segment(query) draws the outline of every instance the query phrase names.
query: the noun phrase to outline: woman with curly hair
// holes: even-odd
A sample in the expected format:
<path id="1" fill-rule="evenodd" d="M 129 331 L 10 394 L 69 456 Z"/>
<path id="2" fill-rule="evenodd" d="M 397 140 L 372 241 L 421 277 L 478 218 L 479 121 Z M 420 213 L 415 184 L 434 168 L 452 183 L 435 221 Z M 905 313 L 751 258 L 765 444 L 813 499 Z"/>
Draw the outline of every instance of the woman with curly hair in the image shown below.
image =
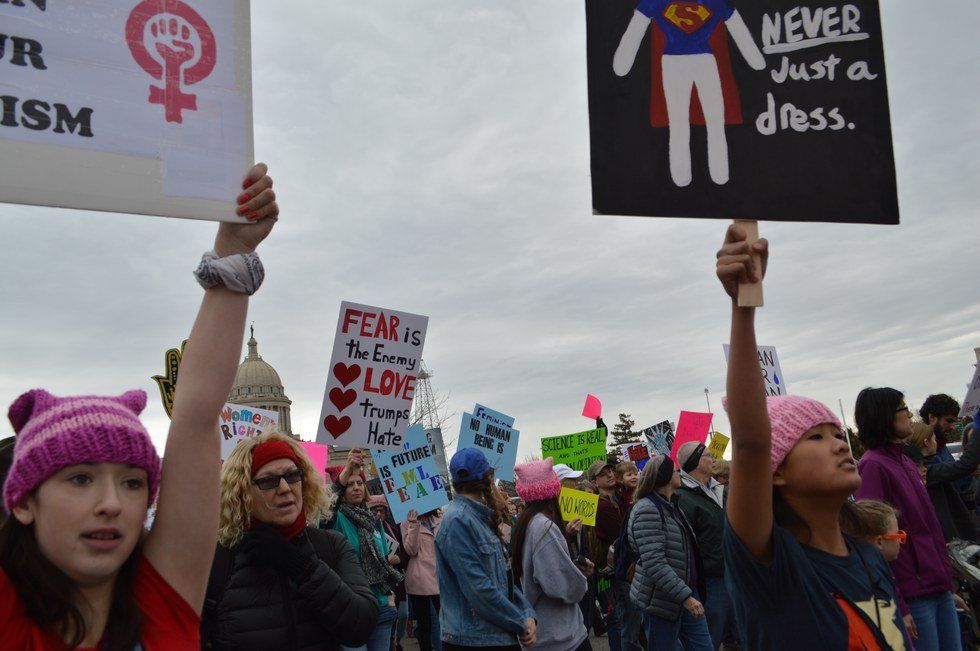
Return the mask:
<path id="1" fill-rule="evenodd" d="M 330 650 L 362 644 L 373 631 L 378 615 L 376 603 L 350 543 L 338 532 L 318 529 L 315 524 L 329 513 L 336 499 L 332 490 L 326 488 L 304 451 L 293 438 L 274 432 L 238 443 L 221 470 L 221 505 L 219 541 L 207 591 L 201 637 L 215 649 L 271 649 Z"/>

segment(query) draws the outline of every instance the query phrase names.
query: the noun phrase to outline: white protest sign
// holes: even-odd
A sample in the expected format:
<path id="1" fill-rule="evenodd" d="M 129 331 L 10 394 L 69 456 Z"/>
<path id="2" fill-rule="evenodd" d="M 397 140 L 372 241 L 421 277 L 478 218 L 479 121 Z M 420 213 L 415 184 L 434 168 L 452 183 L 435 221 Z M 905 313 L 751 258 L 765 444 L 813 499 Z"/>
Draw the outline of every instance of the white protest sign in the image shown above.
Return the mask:
<path id="1" fill-rule="evenodd" d="M 402 449 L 410 415 L 429 317 L 352 303 L 344 301 L 341 305 L 316 441 L 322 444 L 394 450 Z"/>
<path id="2" fill-rule="evenodd" d="M 0 201 L 94 210 L 228 221 L 246 221 L 235 214 L 242 181 L 253 160 L 249 0 L 31 0 L 11 2 L 0 1 L 0 70 Z"/>
<path id="3" fill-rule="evenodd" d="M 967 394 L 963 401 L 961 410 L 959 414 L 959 418 L 970 417 L 980 408 L 980 348 L 976 348 L 975 352 L 978 362 L 975 366 L 975 371 L 972 379 L 968 387 Z"/>
<path id="4" fill-rule="evenodd" d="M 274 411 L 229 403 L 226 403 L 219 415 L 219 429 L 221 433 L 221 457 L 222 461 L 227 459 L 239 442 L 277 429 L 279 414 Z"/>
<path id="5" fill-rule="evenodd" d="M 788 393 L 776 350 L 774 346 L 757 346 L 758 357 L 762 371 L 767 396 L 780 396 Z M 727 364 L 729 354 L 729 344 L 723 344 L 723 348 Z"/>

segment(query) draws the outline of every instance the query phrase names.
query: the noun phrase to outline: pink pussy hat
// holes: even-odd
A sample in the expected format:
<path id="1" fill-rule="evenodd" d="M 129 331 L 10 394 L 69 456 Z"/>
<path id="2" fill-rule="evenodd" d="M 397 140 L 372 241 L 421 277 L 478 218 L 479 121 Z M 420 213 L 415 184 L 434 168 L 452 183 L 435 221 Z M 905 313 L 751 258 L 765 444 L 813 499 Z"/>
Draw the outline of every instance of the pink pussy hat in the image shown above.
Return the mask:
<path id="1" fill-rule="evenodd" d="M 535 461 L 515 466 L 514 470 L 516 478 L 516 490 L 521 499 L 526 503 L 551 499 L 559 495 L 562 487 L 558 477 L 553 468 L 553 459 L 549 457 L 541 461 Z"/>
<path id="2" fill-rule="evenodd" d="M 9 409 L 8 416 L 16 434 L 13 463 L 3 488 L 4 505 L 9 512 L 50 476 L 64 468 L 75 464 L 115 462 L 129 464 L 145 469 L 148 475 L 150 505 L 155 501 L 160 482 L 161 462 L 146 430 L 137 417 L 146 405 L 146 393 L 140 390 L 129 391 L 118 397 L 90 396 L 57 397 L 43 390 L 32 390 L 18 397 Z"/>
<path id="3" fill-rule="evenodd" d="M 771 468 L 773 473 L 785 459 L 790 451 L 807 431 L 818 425 L 831 424 L 840 429 L 840 422 L 830 409 L 818 401 L 800 396 L 775 396 L 766 398 L 766 405 L 771 427 Z M 727 411 L 727 397 L 723 402 Z"/>

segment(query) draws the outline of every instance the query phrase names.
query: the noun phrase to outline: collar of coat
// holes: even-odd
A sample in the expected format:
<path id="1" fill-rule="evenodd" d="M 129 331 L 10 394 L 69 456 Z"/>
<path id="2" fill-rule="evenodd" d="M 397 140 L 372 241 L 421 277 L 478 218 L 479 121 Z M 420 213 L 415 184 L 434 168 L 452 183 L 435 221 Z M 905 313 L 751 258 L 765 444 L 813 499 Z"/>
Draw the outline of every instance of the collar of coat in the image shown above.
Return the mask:
<path id="1" fill-rule="evenodd" d="M 707 486 L 698 481 L 686 472 L 681 469 L 681 476 L 682 486 L 686 487 L 693 490 L 699 490 L 709 497 L 721 508 L 723 508 L 723 488 L 714 478 L 709 478 L 709 485 Z"/>

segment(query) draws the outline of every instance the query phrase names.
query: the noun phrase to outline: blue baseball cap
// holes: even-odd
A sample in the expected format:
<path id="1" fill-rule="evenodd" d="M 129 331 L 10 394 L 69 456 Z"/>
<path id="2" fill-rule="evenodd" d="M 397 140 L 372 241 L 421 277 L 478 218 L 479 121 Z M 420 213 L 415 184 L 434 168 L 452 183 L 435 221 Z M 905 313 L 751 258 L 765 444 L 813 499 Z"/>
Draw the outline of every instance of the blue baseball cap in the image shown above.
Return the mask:
<path id="1" fill-rule="evenodd" d="M 475 448 L 464 448 L 456 452 L 451 459 L 449 467 L 452 481 L 458 483 L 481 480 L 491 471 L 491 467 L 482 451 Z"/>

